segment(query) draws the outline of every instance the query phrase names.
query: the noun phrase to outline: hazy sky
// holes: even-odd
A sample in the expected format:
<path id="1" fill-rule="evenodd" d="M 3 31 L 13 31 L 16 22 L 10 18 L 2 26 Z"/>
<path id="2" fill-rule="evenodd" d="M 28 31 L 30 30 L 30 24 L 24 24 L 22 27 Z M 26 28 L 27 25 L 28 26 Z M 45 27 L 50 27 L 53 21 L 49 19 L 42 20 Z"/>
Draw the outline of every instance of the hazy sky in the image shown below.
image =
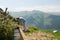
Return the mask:
<path id="1" fill-rule="evenodd" d="M 11 11 L 20 11 L 29 10 L 27 11 L 36 10 L 40 10 L 46 12 L 60 12 L 60 0 L 0 0 L 0 7 L 4 9 L 7 7 L 8 7 L 8 10 Z"/>

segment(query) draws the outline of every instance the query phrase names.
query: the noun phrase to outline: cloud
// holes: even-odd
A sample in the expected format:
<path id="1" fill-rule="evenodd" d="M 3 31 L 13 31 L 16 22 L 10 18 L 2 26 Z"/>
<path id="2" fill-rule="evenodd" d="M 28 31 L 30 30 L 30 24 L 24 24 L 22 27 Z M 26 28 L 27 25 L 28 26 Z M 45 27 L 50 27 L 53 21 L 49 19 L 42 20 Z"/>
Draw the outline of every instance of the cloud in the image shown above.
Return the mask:
<path id="1" fill-rule="evenodd" d="M 8 7 L 8 11 L 27 11 L 38 10 L 46 12 L 60 12 L 60 6 L 49 6 L 51 5 L 47 6 L 49 5 L 45 5 L 43 6 L 39 6 L 27 7 L 18 7 L 14 8 L 12 7 Z M 4 11 L 6 7 L 4 6 L 0 6 L 0 8 L 4 9 Z"/>
<path id="2" fill-rule="evenodd" d="M 15 11 L 29 11 L 34 10 L 38 10 L 46 12 L 60 12 L 60 6 L 35 6 L 33 7 L 19 7 L 15 8 L 14 12 Z"/>

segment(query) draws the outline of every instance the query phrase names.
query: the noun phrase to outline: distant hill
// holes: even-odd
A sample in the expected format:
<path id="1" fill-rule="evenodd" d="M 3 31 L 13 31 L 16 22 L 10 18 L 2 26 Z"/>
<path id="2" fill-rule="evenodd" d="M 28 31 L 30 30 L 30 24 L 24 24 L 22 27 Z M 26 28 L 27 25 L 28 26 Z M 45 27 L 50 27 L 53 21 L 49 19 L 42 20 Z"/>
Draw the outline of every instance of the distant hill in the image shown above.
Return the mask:
<path id="1" fill-rule="evenodd" d="M 22 17 L 26 18 L 27 24 L 28 25 L 36 26 L 41 29 L 49 29 L 56 30 L 60 30 L 60 15 L 55 15 L 57 14 L 54 15 L 53 13 L 49 14 L 51 13 L 46 13 L 41 11 L 35 10 L 31 11 L 27 11 L 15 12 L 11 12 L 11 14 L 13 17 L 24 16 Z"/>

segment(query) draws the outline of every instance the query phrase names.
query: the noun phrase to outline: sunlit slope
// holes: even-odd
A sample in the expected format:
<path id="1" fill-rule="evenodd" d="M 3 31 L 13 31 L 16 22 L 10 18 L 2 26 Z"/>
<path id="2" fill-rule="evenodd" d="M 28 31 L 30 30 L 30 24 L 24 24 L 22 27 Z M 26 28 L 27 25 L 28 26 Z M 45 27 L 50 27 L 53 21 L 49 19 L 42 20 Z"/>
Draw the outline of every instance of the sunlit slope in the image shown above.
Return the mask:
<path id="1" fill-rule="evenodd" d="M 60 32 L 59 31 L 55 32 L 52 31 L 54 30 L 42 30 L 32 26 L 29 26 L 27 31 L 25 33 L 28 40 L 60 40 Z"/>

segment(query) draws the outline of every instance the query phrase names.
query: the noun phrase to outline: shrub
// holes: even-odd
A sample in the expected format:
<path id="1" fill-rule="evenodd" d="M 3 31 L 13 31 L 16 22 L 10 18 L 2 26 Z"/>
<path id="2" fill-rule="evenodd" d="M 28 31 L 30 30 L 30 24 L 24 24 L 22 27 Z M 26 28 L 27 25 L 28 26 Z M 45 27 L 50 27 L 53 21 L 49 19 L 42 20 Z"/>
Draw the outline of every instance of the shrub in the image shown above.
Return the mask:
<path id="1" fill-rule="evenodd" d="M 13 21 L 13 17 L 8 14 L 10 13 L 6 13 L 6 17 L 5 15 L 2 15 L 4 14 L 0 12 L 0 40 L 13 40 L 14 36 L 13 37 L 14 32 L 13 34 L 13 29 L 15 28 L 16 24 L 17 23 Z"/>

